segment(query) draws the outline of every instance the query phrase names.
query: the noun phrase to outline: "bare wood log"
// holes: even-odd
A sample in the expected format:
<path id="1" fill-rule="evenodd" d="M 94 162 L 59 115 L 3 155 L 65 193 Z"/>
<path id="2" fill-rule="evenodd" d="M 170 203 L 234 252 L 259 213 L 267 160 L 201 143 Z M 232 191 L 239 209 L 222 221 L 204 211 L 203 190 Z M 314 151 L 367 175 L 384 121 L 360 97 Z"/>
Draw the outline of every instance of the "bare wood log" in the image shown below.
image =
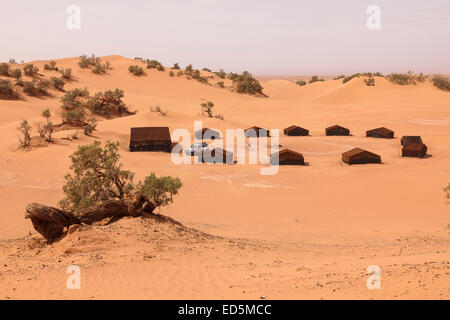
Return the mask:
<path id="1" fill-rule="evenodd" d="M 25 218 L 31 220 L 34 228 L 38 232 L 46 239 L 50 242 L 54 242 L 66 234 L 69 226 L 76 224 L 90 224 L 108 218 L 119 218 L 127 216 L 139 216 L 145 213 L 153 213 L 155 208 L 146 198 L 142 197 L 130 197 L 118 200 L 107 200 L 83 210 L 78 214 L 60 209 L 36 203 L 29 204 L 26 209 Z"/>

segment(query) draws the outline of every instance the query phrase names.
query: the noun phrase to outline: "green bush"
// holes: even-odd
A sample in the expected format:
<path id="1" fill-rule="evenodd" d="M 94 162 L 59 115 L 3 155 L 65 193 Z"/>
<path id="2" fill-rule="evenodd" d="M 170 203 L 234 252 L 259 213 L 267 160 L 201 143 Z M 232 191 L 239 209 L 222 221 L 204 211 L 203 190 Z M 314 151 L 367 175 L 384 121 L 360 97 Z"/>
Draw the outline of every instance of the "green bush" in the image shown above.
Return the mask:
<path id="1" fill-rule="evenodd" d="M 236 90 L 239 93 L 264 95 L 262 91 L 262 87 L 259 81 L 254 78 L 253 77 L 248 71 L 245 71 L 241 74 L 230 74 L 230 76 L 232 80 Z"/>
<path id="2" fill-rule="evenodd" d="M 51 83 L 54 88 L 58 90 L 63 91 L 64 86 L 65 84 L 64 80 L 61 79 L 56 77 L 51 77 L 50 80 Z"/>
<path id="3" fill-rule="evenodd" d="M 82 89 L 76 88 L 69 91 L 60 99 L 61 103 L 63 122 L 68 123 L 75 124 L 79 124 L 84 123 L 85 118 L 85 114 L 84 105 L 86 103 L 85 99 L 87 99 L 89 95 L 87 88 Z"/>
<path id="4" fill-rule="evenodd" d="M 372 77 L 368 77 L 370 78 L 364 79 L 365 84 L 368 86 L 375 86 L 375 79 Z"/>
<path id="5" fill-rule="evenodd" d="M 191 77 L 192 75 L 192 78 L 197 80 L 203 83 L 207 83 L 208 81 L 209 80 L 205 77 L 201 76 L 201 74 L 199 70 L 195 70 L 194 72 L 193 70 Z"/>
<path id="6" fill-rule="evenodd" d="M 416 85 L 416 77 L 413 73 L 409 72 L 404 74 L 393 73 L 387 76 L 386 75 L 386 79 L 390 81 L 391 83 L 399 85 Z"/>
<path id="7" fill-rule="evenodd" d="M 223 70 L 221 68 L 219 72 L 215 72 L 215 75 L 220 78 L 225 79 L 227 74 L 225 74 L 227 73 Z"/>
<path id="8" fill-rule="evenodd" d="M 307 82 L 303 80 L 300 80 L 296 81 L 296 84 L 300 86 L 304 86 L 308 83 Z"/>
<path id="9" fill-rule="evenodd" d="M 334 80 L 337 80 L 345 78 L 345 75 L 342 74 L 334 78 Z"/>
<path id="10" fill-rule="evenodd" d="M 201 71 L 212 72 L 211 69 L 204 67 L 206 68 L 201 69 L 203 70 Z"/>
<path id="11" fill-rule="evenodd" d="M 175 63 L 172 68 L 172 69 L 176 70 L 180 70 L 180 68 L 179 63 Z"/>
<path id="12" fill-rule="evenodd" d="M 63 122 L 66 123 L 75 124 L 79 124 L 84 123 L 86 114 L 84 108 L 82 107 L 78 107 L 73 109 L 67 110 L 63 110 L 62 114 Z"/>
<path id="13" fill-rule="evenodd" d="M 0 66 L 0 76 L 8 76 L 6 77 L 10 76 L 10 68 L 8 64 L 6 63 L 1 63 Z"/>
<path id="14" fill-rule="evenodd" d="M 205 114 L 210 118 L 213 118 L 213 112 L 212 110 L 214 106 L 214 103 L 210 101 L 205 102 L 207 103 L 201 103 L 201 107 L 202 115 L 206 115 Z"/>
<path id="15" fill-rule="evenodd" d="M 186 66 L 185 71 L 188 72 L 192 72 L 193 71 L 193 67 L 192 64 L 188 64 L 190 65 Z"/>
<path id="16" fill-rule="evenodd" d="M 27 120 L 23 120 L 17 128 L 18 132 L 19 130 L 20 136 L 18 137 L 19 141 L 19 145 L 23 148 L 26 148 L 31 146 L 31 133 L 30 135 L 31 130 L 31 126 L 29 125 Z"/>
<path id="17" fill-rule="evenodd" d="M 92 113 L 100 115 L 105 117 L 110 118 L 114 116 L 124 116 L 132 114 L 122 100 L 124 96 L 124 91 L 120 89 L 116 88 L 114 91 L 108 90 L 101 92 L 96 93 L 95 96 L 90 98 L 87 103 L 87 107 Z"/>
<path id="18" fill-rule="evenodd" d="M 39 69 L 32 64 L 28 64 L 23 67 L 24 73 L 24 74 L 28 76 L 32 76 L 36 75 L 39 71 Z"/>
<path id="19" fill-rule="evenodd" d="M 318 79 L 320 78 L 316 75 L 314 75 L 309 81 L 310 85 L 312 83 L 322 81 L 326 81 L 323 79 Z"/>
<path id="20" fill-rule="evenodd" d="M 79 66 L 84 69 L 92 67 L 101 63 L 101 59 L 92 54 L 89 58 L 87 55 L 84 55 L 80 56 L 79 61 Z"/>
<path id="21" fill-rule="evenodd" d="M 148 60 L 147 65 L 147 69 L 156 69 L 160 71 L 164 71 L 164 67 L 163 66 L 159 61 L 155 60 Z"/>
<path id="22" fill-rule="evenodd" d="M 344 84 L 348 82 L 354 78 L 357 77 L 359 78 L 360 74 L 361 73 L 358 73 L 351 75 L 344 78 L 342 82 L 344 83 Z"/>
<path id="23" fill-rule="evenodd" d="M 440 76 L 434 76 L 432 79 L 433 84 L 438 88 L 445 91 L 450 91 L 450 78 L 448 78 Z"/>
<path id="24" fill-rule="evenodd" d="M 170 71 L 169 74 L 170 77 L 174 77 L 175 75 L 176 74 L 172 71 Z"/>
<path id="25" fill-rule="evenodd" d="M 16 93 L 13 89 L 13 87 L 10 81 L 8 80 L 0 79 L 0 98 L 3 99 L 17 99 L 18 97 Z"/>
<path id="26" fill-rule="evenodd" d="M 145 74 L 144 69 L 142 67 L 135 65 L 130 65 L 128 69 L 130 73 L 131 73 L 136 76 L 140 76 Z"/>
<path id="27" fill-rule="evenodd" d="M 92 144 L 88 145 L 79 146 L 77 151 L 70 156 L 72 164 L 71 167 L 72 172 L 65 176 L 66 181 L 63 187 L 64 197 L 59 203 L 63 209 L 78 212 L 91 206 L 107 200 L 122 199 L 126 197 L 130 197 L 141 199 L 143 207 L 154 209 L 167 205 L 173 201 L 173 195 L 177 194 L 182 185 L 181 181 L 177 178 L 167 177 L 156 177 L 153 173 L 137 184 L 133 183 L 134 173 L 124 169 L 120 162 L 119 147 L 119 142 L 107 142 L 103 148 L 100 142 L 96 141 Z"/>

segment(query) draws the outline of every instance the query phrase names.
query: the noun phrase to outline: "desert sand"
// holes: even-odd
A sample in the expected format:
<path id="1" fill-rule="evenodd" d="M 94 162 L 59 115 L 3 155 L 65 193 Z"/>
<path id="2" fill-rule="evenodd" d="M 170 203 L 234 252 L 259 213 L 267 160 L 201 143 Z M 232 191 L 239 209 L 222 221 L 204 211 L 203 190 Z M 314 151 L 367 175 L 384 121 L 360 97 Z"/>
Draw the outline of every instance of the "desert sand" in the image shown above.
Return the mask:
<path id="1" fill-rule="evenodd" d="M 60 97 L 64 94 L 51 89 L 51 97 L 37 98 L 25 96 L 24 100 L 0 100 L 0 299 L 110 299 L 343 299 L 450 299 L 450 206 L 446 203 L 442 189 L 450 182 L 450 94 L 435 88 L 429 81 L 415 86 L 397 86 L 377 76 L 375 88 L 366 86 L 362 78 L 356 78 L 345 84 L 340 80 L 318 82 L 301 87 L 286 79 L 265 79 L 261 83 L 267 98 L 239 94 L 183 77 L 169 77 L 169 71 L 146 70 L 147 76 L 137 77 L 128 73 L 128 66 L 137 62 L 116 55 L 102 58 L 111 62 L 113 69 L 105 75 L 96 75 L 79 67 L 77 58 L 56 60 L 58 67 L 72 68 L 75 80 L 66 84 L 66 89 L 87 87 L 91 94 L 102 90 L 120 88 L 125 92 L 124 100 L 136 114 L 126 117 L 100 121 L 94 137 L 83 136 L 81 129 L 77 141 L 58 140 L 55 144 L 29 150 L 18 150 L 16 126 L 25 118 L 33 125 L 42 121 L 41 112 L 48 107 L 53 113 L 52 122 L 60 122 Z M 123 164 L 141 179 L 150 173 L 179 177 L 184 185 L 171 205 L 162 209 L 160 213 L 179 221 L 182 225 L 139 218 L 126 218 L 108 226 L 100 224 L 76 230 L 58 243 L 48 245 L 24 218 L 25 206 L 33 201 L 55 206 L 62 197 L 62 186 L 70 165 L 69 155 L 80 145 L 96 141 L 119 141 Z M 174 165 L 168 153 L 128 153 L 130 127 L 147 126 L 169 126 L 170 130 L 185 128 L 193 132 L 193 120 L 202 120 L 204 126 L 215 129 L 259 127 L 281 130 L 291 125 L 298 125 L 311 131 L 308 137 L 280 137 L 280 145 L 303 154 L 309 166 L 284 166 L 273 176 L 260 176 L 261 165 Z M 429 158 L 401 158 L 400 139 L 401 135 L 420 135 L 428 147 Z M 359 147 L 381 155 L 383 164 L 349 166 L 341 162 L 341 153 Z M 72 264 L 80 266 L 82 274 L 82 290 L 66 289 L 67 267 Z M 381 289 L 368 290 L 366 268 L 377 264 L 381 269 Z M 382 126 L 395 130 L 396 139 L 366 139 L 364 131 Z M 352 137 L 326 137 L 323 129 L 335 124 L 350 128 Z M 215 112 L 222 114 L 225 119 L 208 119 L 200 115 L 200 103 L 213 100 Z M 149 106 L 160 105 L 169 112 L 167 118 L 151 112 Z M 47 79 L 56 73 L 43 70 L 44 61 L 34 61 Z M 54 136 L 61 138 L 69 135 L 69 131 L 59 131 Z"/>

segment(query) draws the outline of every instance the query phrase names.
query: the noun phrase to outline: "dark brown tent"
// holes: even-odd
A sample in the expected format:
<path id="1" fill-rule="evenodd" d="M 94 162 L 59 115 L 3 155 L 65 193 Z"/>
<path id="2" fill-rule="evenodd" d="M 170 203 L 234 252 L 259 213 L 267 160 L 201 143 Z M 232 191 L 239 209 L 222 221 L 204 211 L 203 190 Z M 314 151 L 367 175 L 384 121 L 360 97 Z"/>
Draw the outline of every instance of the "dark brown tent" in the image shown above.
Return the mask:
<path id="1" fill-rule="evenodd" d="M 284 134 L 290 136 L 308 136 L 309 134 L 309 130 L 303 128 L 298 126 L 293 125 L 289 127 L 284 129 Z"/>
<path id="2" fill-rule="evenodd" d="M 423 144 L 423 142 L 420 136 L 402 136 L 401 141 L 401 145 L 403 145 L 407 142 Z"/>
<path id="3" fill-rule="evenodd" d="M 381 163 L 381 157 L 378 155 L 368 151 L 359 148 L 355 148 L 355 149 L 350 150 L 342 154 L 342 161 L 347 163 L 350 164 L 362 164 L 377 163 Z"/>
<path id="4" fill-rule="evenodd" d="M 327 136 L 346 136 L 350 135 L 350 130 L 341 126 L 337 125 L 336 125 L 326 128 L 325 132 Z"/>
<path id="5" fill-rule="evenodd" d="M 270 163 L 273 165 L 305 165 L 304 158 L 302 154 L 291 150 L 289 149 L 284 149 L 279 152 L 271 155 Z"/>
<path id="6" fill-rule="evenodd" d="M 207 128 L 202 128 L 201 130 L 197 130 L 194 134 L 196 139 L 202 140 L 204 139 L 208 139 L 210 138 L 211 140 L 220 139 L 221 137 L 220 133 L 218 131 Z"/>
<path id="7" fill-rule="evenodd" d="M 394 131 L 391 130 L 384 127 L 379 127 L 381 128 L 378 128 L 366 131 L 366 136 L 368 137 L 381 138 L 385 138 L 390 139 L 394 138 Z"/>
<path id="8" fill-rule="evenodd" d="M 245 136 L 250 137 L 258 137 L 263 136 L 270 137 L 270 131 L 259 127 L 258 126 L 254 126 L 245 130 Z"/>
<path id="9" fill-rule="evenodd" d="M 130 152 L 149 151 L 162 151 L 171 152 L 171 141 L 170 132 L 168 127 L 141 127 L 137 128 L 131 128 L 130 141 L 130 147 L 129 145 Z"/>
<path id="10" fill-rule="evenodd" d="M 426 145 L 422 143 L 417 143 L 405 141 L 403 145 L 402 152 L 402 157 L 417 157 L 422 158 L 426 156 L 427 152 L 427 147 Z"/>
<path id="11" fill-rule="evenodd" d="M 206 152 L 202 153 L 202 161 L 206 163 L 217 163 L 230 164 L 234 164 L 234 155 L 233 153 L 223 149 L 219 148 L 215 148 L 210 152 Z"/>

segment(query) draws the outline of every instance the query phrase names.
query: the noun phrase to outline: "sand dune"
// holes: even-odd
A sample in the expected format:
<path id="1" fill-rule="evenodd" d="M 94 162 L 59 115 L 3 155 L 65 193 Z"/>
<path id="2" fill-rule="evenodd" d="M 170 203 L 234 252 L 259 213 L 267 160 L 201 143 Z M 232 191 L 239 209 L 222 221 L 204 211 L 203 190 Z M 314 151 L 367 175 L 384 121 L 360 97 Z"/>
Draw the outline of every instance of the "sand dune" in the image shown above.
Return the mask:
<path id="1" fill-rule="evenodd" d="M 111 62 L 113 69 L 105 75 L 95 75 L 89 70 L 80 69 L 75 58 L 56 60 L 58 67 L 72 68 L 76 80 L 66 84 L 66 89 L 87 87 L 91 94 L 102 90 L 120 88 L 125 92 L 124 100 L 136 114 L 128 117 L 100 121 L 94 138 L 84 136 L 80 130 L 78 141 L 64 141 L 27 151 L 17 150 L 17 126 L 23 118 L 34 124 L 42 121 L 41 112 L 48 107 L 53 113 L 52 122 L 59 122 L 61 92 L 50 90 L 52 96 L 13 101 L 1 100 L 0 137 L 0 201 L 2 208 L 0 229 L 1 249 L 0 298 L 258 298 L 263 295 L 272 298 L 431 298 L 446 299 L 450 298 L 449 232 L 445 229 L 450 221 L 450 208 L 444 200 L 442 188 L 450 182 L 450 131 L 448 126 L 450 94 L 437 89 L 429 82 L 403 88 L 376 76 L 376 87 L 367 87 L 361 77 L 344 84 L 339 79 L 315 83 L 301 87 L 288 80 L 278 79 L 262 82 L 267 99 L 244 95 L 184 77 L 170 77 L 168 68 L 164 71 L 146 70 L 147 76 L 137 77 L 128 73 L 128 65 L 140 63 L 117 55 L 101 58 Z M 62 196 L 61 186 L 70 165 L 68 157 L 80 145 L 95 141 L 119 140 L 123 163 L 140 179 L 150 173 L 180 177 L 184 185 L 173 204 L 161 211 L 189 228 L 181 237 L 173 227 L 151 225 L 157 232 L 157 238 L 140 221 L 126 220 L 97 231 L 89 230 L 79 231 L 80 240 L 73 235 L 57 245 L 45 246 L 23 216 L 26 205 L 32 201 L 55 205 Z M 260 165 L 174 165 L 166 153 L 127 153 L 130 126 L 169 126 L 170 130 L 185 128 L 193 132 L 193 120 L 202 120 L 204 126 L 221 130 L 228 128 L 245 128 L 256 125 L 270 129 L 282 129 L 294 124 L 310 130 L 310 137 L 280 137 L 281 146 L 303 153 L 309 167 L 282 167 L 275 176 L 260 176 Z M 341 162 L 340 153 L 358 146 L 381 155 L 383 165 L 347 166 Z M 402 158 L 399 138 L 403 135 L 421 135 L 431 156 L 425 159 Z M 84 266 L 86 288 L 77 292 L 65 290 L 66 266 L 73 262 Z M 365 270 L 372 263 L 381 266 L 384 278 L 382 290 L 367 290 Z M 396 138 L 391 140 L 365 138 L 365 130 L 385 126 L 395 131 Z M 200 103 L 213 100 L 215 112 L 224 114 L 225 120 L 203 118 L 200 114 Z M 350 129 L 352 137 L 325 137 L 324 128 L 338 123 Z M 159 104 L 169 112 L 166 118 L 150 112 L 149 107 Z M 47 78 L 57 73 L 43 70 L 44 61 L 36 61 L 41 74 Z M 75 242 L 74 251 L 63 253 Z M 209 81 L 214 84 L 222 79 L 214 78 Z M 67 132 L 57 132 L 62 139 Z M 142 235 L 132 235 L 135 229 Z"/>

